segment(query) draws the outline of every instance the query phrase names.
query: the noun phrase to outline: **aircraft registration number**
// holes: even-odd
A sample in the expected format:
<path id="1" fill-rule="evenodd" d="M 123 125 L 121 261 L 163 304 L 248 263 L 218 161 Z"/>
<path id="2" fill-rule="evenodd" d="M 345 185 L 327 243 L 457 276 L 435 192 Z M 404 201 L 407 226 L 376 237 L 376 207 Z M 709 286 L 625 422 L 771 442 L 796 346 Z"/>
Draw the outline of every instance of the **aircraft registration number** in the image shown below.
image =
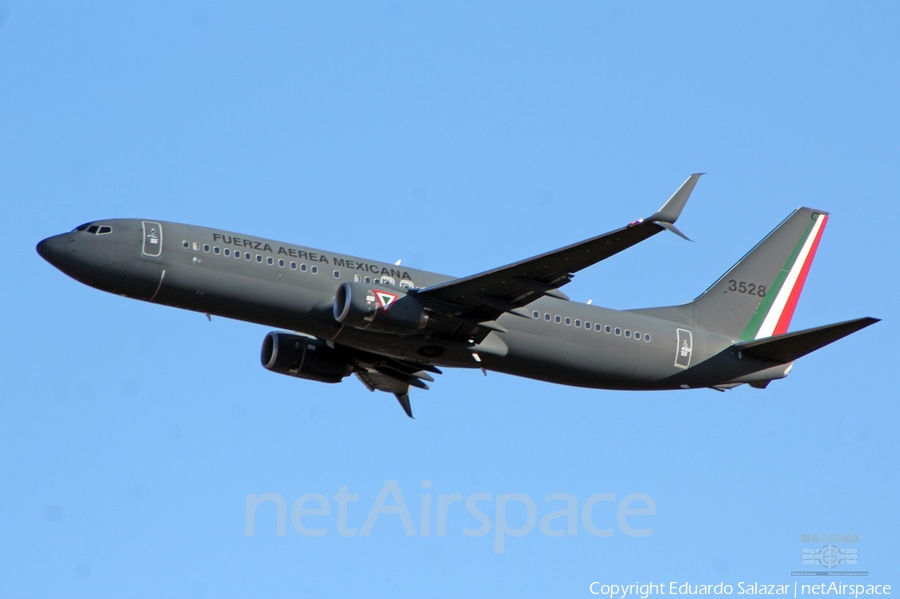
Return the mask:
<path id="1" fill-rule="evenodd" d="M 733 279 L 728 281 L 728 290 L 735 292 L 762 297 L 766 297 L 766 286 L 742 281 L 737 281 Z"/>

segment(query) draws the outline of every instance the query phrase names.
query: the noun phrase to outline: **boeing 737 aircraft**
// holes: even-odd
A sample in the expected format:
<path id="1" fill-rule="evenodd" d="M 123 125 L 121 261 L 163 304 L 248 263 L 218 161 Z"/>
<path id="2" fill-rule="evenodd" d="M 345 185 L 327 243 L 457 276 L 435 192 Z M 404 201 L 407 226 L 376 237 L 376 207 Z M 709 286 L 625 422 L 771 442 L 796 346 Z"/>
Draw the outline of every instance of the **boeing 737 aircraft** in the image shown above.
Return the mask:
<path id="1" fill-rule="evenodd" d="M 480 368 L 562 384 L 601 389 L 648 390 L 707 388 L 725 390 L 745 383 L 760 389 L 790 373 L 794 360 L 878 321 L 864 318 L 788 333 L 788 326 L 828 218 L 824 211 L 800 207 L 694 301 L 676 306 L 621 311 L 573 302 L 559 290 L 575 273 L 665 230 L 684 236 L 674 225 L 701 175 L 695 173 L 652 216 L 591 239 L 475 275 L 458 278 L 357 257 L 208 228 L 152 220 L 118 219 L 91 222 L 39 242 L 37 252 L 61 271 L 86 285 L 132 298 L 275 327 L 262 341 L 261 362 L 271 372 L 333 384 L 354 373 L 368 389 L 393 393 L 411 418 L 409 388 L 427 389 L 441 367 Z"/>

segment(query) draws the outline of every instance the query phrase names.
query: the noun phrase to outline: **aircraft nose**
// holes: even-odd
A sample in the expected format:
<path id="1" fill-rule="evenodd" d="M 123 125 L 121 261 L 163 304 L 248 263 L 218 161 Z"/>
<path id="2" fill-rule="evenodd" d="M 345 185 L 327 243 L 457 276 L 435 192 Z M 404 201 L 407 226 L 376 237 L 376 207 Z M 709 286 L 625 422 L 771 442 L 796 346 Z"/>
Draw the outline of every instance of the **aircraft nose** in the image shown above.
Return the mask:
<path id="1" fill-rule="evenodd" d="M 54 266 L 59 267 L 67 255 L 71 254 L 74 248 L 70 247 L 74 241 L 68 234 L 63 234 L 47 238 L 39 242 L 36 247 L 37 253 L 48 262 Z"/>

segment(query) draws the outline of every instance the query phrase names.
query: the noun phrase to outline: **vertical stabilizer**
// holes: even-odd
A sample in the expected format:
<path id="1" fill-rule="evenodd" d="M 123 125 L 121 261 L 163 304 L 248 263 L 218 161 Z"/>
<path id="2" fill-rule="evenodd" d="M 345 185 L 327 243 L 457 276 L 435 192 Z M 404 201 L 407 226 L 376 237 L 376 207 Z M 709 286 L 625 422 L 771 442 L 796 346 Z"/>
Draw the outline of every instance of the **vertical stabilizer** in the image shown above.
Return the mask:
<path id="1" fill-rule="evenodd" d="M 701 326 L 745 340 L 756 339 L 786 333 L 828 218 L 828 213 L 801 206 L 750 251 L 706 291 L 693 302 L 694 320 Z"/>
<path id="2" fill-rule="evenodd" d="M 693 302 L 681 306 L 635 310 L 641 313 L 688 323 L 745 341 L 783 334 L 787 331 L 828 217 L 828 212 L 802 207 L 796 210 Z"/>

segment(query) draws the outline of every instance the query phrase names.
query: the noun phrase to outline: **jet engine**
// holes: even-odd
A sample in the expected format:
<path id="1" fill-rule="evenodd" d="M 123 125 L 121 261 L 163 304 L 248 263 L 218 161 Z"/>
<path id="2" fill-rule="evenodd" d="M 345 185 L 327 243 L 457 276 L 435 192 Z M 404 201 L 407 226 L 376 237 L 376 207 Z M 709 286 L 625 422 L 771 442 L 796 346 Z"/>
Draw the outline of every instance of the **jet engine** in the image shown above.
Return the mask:
<path id="1" fill-rule="evenodd" d="M 399 290 L 378 285 L 373 285 L 356 282 L 345 282 L 338 288 L 333 307 L 334 318 L 341 323 L 355 328 L 392 333 L 413 333 L 424 328 L 428 321 L 428 316 L 420 300 Z"/>
<path id="2" fill-rule="evenodd" d="M 353 363 L 350 358 L 338 349 L 330 347 L 318 339 L 282 332 L 269 332 L 264 339 L 261 352 L 261 363 L 267 370 L 300 378 L 329 383 L 337 383 L 352 373 Z"/>

